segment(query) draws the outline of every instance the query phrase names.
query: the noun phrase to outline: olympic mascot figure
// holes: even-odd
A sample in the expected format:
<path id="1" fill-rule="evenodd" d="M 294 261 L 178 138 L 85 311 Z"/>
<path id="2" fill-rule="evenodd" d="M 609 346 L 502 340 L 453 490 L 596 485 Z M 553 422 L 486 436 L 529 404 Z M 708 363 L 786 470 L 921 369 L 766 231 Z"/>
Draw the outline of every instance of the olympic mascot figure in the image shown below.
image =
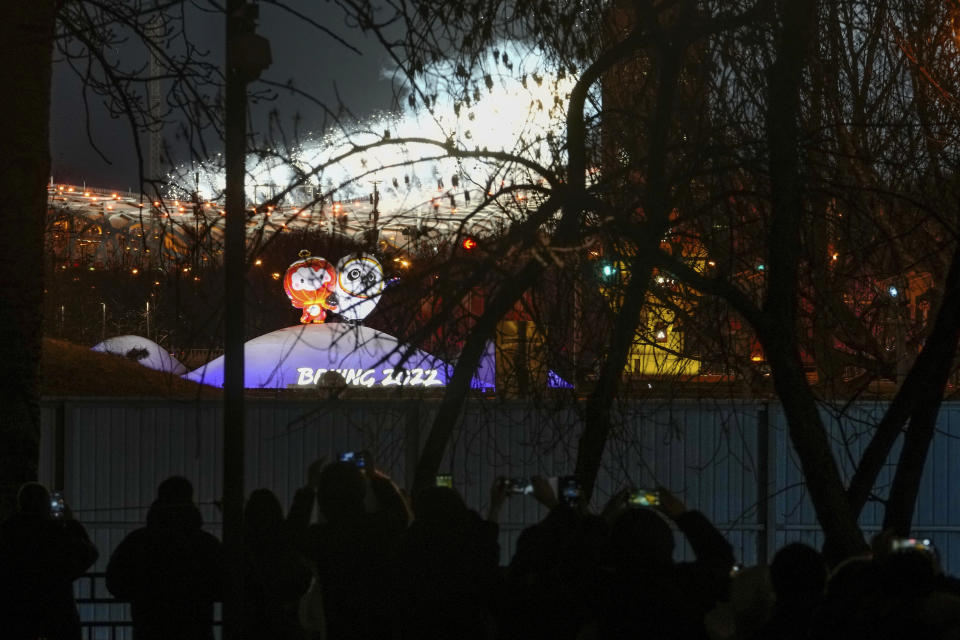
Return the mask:
<path id="1" fill-rule="evenodd" d="M 329 298 L 327 308 L 339 313 L 341 317 L 349 322 L 356 323 L 362 322 L 378 303 L 385 286 L 382 266 L 374 256 L 366 253 L 353 253 L 342 258 L 337 265 L 337 277 L 334 289 L 334 295 Z"/>
<path id="2" fill-rule="evenodd" d="M 337 273 L 333 265 L 323 258 L 310 256 L 310 251 L 304 250 L 299 252 L 300 258 L 289 266 L 284 277 L 284 289 L 294 307 L 303 310 L 300 320 L 301 323 L 324 323 L 326 316 L 326 310 L 331 308 L 327 302 L 336 285 Z"/>

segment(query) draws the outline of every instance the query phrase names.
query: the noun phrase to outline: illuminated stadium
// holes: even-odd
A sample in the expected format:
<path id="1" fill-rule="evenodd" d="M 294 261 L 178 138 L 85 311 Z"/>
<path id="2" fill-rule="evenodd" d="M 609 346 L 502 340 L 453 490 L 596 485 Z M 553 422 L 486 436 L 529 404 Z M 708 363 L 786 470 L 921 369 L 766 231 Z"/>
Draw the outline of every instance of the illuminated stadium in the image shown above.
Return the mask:
<path id="1" fill-rule="evenodd" d="M 433 330 L 410 345 L 394 336 L 410 332 L 390 309 L 373 315 L 368 327 L 340 309 L 326 325 L 283 327 L 297 317 L 282 308 L 278 278 L 302 248 L 334 260 L 350 252 L 367 251 L 385 263 L 387 285 L 409 266 L 443 262 L 453 246 L 471 250 L 483 238 L 497 237 L 537 208 L 549 188 L 545 181 L 561 151 L 552 133 L 562 123 L 572 78 L 560 80 L 540 71 L 533 55 L 463 104 L 433 104 L 431 110 L 381 116 L 288 146 L 269 145 L 248 152 L 246 167 L 247 252 L 254 282 L 252 336 L 247 343 L 248 387 L 279 389 L 315 387 L 328 371 L 339 373 L 348 387 L 444 386 L 458 351 L 456 330 Z M 204 161 L 177 165 L 165 177 L 160 196 L 49 182 L 48 254 L 55 276 L 48 279 L 47 332 L 118 354 L 165 352 L 182 362 L 191 379 L 219 386 L 222 376 L 216 324 L 205 321 L 226 309 L 219 278 L 225 230 L 223 157 L 217 155 Z M 489 390 L 495 386 L 493 343 L 471 386 Z M 469 290 L 457 309 L 482 309 L 482 290 Z M 536 379 L 555 387 L 566 384 L 540 364 Z M 345 348 L 360 333 L 371 349 Z M 403 306 L 408 301 L 398 296 L 393 304 Z"/>
<path id="2" fill-rule="evenodd" d="M 318 136 L 284 149 L 272 144 L 247 156 L 248 247 L 251 251 L 277 233 L 301 230 L 320 231 L 370 245 L 370 230 L 377 229 L 381 245 L 412 254 L 433 243 L 455 243 L 464 236 L 483 237 L 499 233 L 536 206 L 543 177 L 518 163 L 447 157 L 450 143 L 461 150 L 506 152 L 547 168 L 558 153 L 551 133 L 562 120 L 572 79 L 558 80 L 536 74 L 536 59 L 530 56 L 527 69 L 516 69 L 466 105 L 436 104 L 428 111 L 374 117 L 350 129 Z M 225 184 L 222 156 L 179 166 L 168 174 L 162 199 L 135 193 L 50 182 L 49 193 L 54 254 L 85 264 L 177 264 L 191 252 L 201 251 L 205 260 L 213 259 L 222 246 L 224 226 L 223 195 Z"/>

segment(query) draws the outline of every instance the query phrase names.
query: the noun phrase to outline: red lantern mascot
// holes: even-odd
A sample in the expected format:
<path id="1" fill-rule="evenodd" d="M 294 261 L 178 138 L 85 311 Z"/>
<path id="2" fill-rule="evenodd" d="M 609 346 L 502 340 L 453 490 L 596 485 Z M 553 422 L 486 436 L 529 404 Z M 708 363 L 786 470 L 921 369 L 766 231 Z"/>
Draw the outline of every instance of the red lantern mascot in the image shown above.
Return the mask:
<path id="1" fill-rule="evenodd" d="M 308 250 L 299 251 L 300 258 L 289 266 L 284 277 L 284 289 L 294 307 L 303 310 L 300 320 L 301 323 L 323 323 L 326 315 L 327 299 L 333 291 L 336 284 L 336 269 L 326 260 L 319 257 L 311 257 Z"/>

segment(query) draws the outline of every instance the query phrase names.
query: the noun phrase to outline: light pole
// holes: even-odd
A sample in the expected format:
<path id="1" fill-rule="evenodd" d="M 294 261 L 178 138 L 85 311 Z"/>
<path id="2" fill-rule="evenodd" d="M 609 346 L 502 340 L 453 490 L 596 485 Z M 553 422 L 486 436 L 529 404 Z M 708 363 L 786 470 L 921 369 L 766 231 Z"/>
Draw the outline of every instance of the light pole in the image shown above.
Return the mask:
<path id="1" fill-rule="evenodd" d="M 242 637 L 243 571 L 244 431 L 244 355 L 245 231 L 246 209 L 245 186 L 247 84 L 258 77 L 271 62 L 269 42 L 254 33 L 258 7 L 243 0 L 227 0 L 226 32 L 225 110 L 226 225 L 224 251 L 225 281 L 225 299 L 231 301 L 234 311 L 225 317 L 224 409 L 223 480 L 223 541 L 228 563 L 233 569 L 223 604 L 223 640 L 238 640 Z"/>
<path id="2" fill-rule="evenodd" d="M 379 196 L 378 185 L 381 181 L 375 180 L 370 183 L 373 185 L 372 201 L 373 209 L 371 213 L 372 226 L 369 234 L 368 242 L 371 253 L 376 252 L 379 247 L 379 234 L 378 230 L 379 216 Z"/>

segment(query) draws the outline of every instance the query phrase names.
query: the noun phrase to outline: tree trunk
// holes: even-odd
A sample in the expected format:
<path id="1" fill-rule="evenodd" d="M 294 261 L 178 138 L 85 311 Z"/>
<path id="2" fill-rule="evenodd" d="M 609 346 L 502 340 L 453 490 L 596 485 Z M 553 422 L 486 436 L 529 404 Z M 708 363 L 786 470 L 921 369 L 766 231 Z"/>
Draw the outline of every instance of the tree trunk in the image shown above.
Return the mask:
<path id="1" fill-rule="evenodd" d="M 893 528 L 897 535 L 905 536 L 909 534 L 920 482 L 931 442 L 933 438 L 940 406 L 957 351 L 960 334 L 960 245 L 953 254 L 943 297 L 929 339 L 910 374 L 919 376 L 922 372 L 924 384 L 917 388 L 909 425 L 888 498 L 884 519 L 884 529 Z"/>
<path id="2" fill-rule="evenodd" d="M 606 355 L 603 361 L 597 385 L 587 399 L 583 430 L 578 443 L 575 474 L 582 486 L 583 501 L 587 503 L 591 499 L 611 426 L 610 413 L 630 351 L 635 340 L 641 312 L 646 302 L 653 268 L 648 256 L 659 252 L 659 242 L 646 239 L 646 243 L 637 242 L 636 255 L 630 262 L 629 277 Z M 646 189 L 642 199 L 648 238 L 661 238 L 669 228 L 669 219 L 672 206 L 669 181 L 667 176 L 671 137 L 675 122 L 675 106 L 683 59 L 687 52 L 687 45 L 665 38 L 649 58 L 657 73 L 656 99 L 648 119 L 649 137 L 647 152 Z M 633 223 L 633 208 L 628 205 L 620 213 L 628 224 Z"/>
<path id="3" fill-rule="evenodd" d="M 769 71 L 769 101 L 766 130 L 770 162 L 772 219 L 769 246 L 767 290 L 762 321 L 757 331 L 771 367 L 774 383 L 788 421 L 790 438 L 799 459 L 815 511 L 826 538 L 825 551 L 833 563 L 866 548 L 862 534 L 849 506 L 834 455 L 803 368 L 798 343 L 797 313 L 801 243 L 800 230 L 803 223 L 805 194 L 800 169 L 799 123 L 802 85 L 810 41 L 815 28 L 816 4 L 815 0 L 783 0 L 776 4 L 781 24 L 777 38 L 775 62 Z"/>
<path id="4" fill-rule="evenodd" d="M 928 446 L 960 341 L 960 244 L 954 250 L 945 284 L 944 295 L 940 303 L 929 336 L 892 403 L 877 428 L 862 457 L 848 488 L 848 497 L 855 514 L 859 514 L 866 503 L 877 477 L 906 421 L 910 416 L 910 428 L 908 432 L 909 447 L 905 444 L 898 466 L 885 517 L 893 523 L 906 524 L 908 530 L 920 476 L 916 469 L 900 469 L 905 465 L 909 467 L 923 467 Z M 919 454 L 921 448 L 924 452 L 923 458 L 910 458 Z M 914 480 L 907 482 L 907 476 L 915 476 Z M 928 440 L 927 445 L 921 445 L 924 439 Z M 913 498 L 907 501 L 912 492 Z"/>
<path id="5" fill-rule="evenodd" d="M 584 428 L 578 443 L 575 474 L 582 486 L 583 502 L 588 502 L 592 496 L 606 443 L 611 429 L 610 412 L 628 356 L 636 336 L 641 311 L 645 302 L 652 268 L 642 260 L 637 258 L 631 261 L 629 282 L 617 318 L 607 355 L 603 362 L 597 384 L 587 400 L 584 421 Z"/>
<path id="6" fill-rule="evenodd" d="M 414 495 L 421 490 L 433 485 L 451 435 L 469 390 L 470 385 L 488 340 L 492 339 L 497 323 L 541 276 L 545 268 L 543 264 L 534 258 L 515 277 L 507 281 L 486 306 L 483 313 L 471 331 L 455 366 L 453 376 L 449 382 L 418 461 L 412 491 Z"/>
<path id="7" fill-rule="evenodd" d="M 883 530 L 892 530 L 896 536 L 907 537 L 910 532 L 916 500 L 925 463 L 934 432 L 941 402 L 939 398 L 931 404 L 919 406 L 911 417 L 909 429 L 907 431 L 886 505 L 883 523 Z"/>
<path id="8" fill-rule="evenodd" d="M 771 367 L 775 387 L 787 419 L 791 443 L 798 456 L 813 506 L 826 539 L 824 552 L 831 564 L 864 551 L 866 547 L 862 533 L 848 503 L 831 445 L 806 378 L 799 355 L 790 337 L 781 337 L 787 332 L 775 328 L 761 336 L 761 341 Z"/>
<path id="9" fill-rule="evenodd" d="M 0 209 L 0 314 L 0 485 L 0 519 L 10 510 L 19 484 L 37 478 L 40 427 L 38 370 L 42 344 L 43 242 L 47 203 L 46 184 L 50 173 L 49 123 L 54 25 L 58 4 L 52 0 L 39 0 L 35 2 L 15 2 L 8 5 L 0 29 L 0 79 L 9 92 L 0 109 L 3 125 L 0 129 L 0 186 L 5 197 Z"/>
<path id="10" fill-rule="evenodd" d="M 226 56 L 224 98 L 225 206 L 226 222 L 224 256 L 224 295 L 235 308 L 224 316 L 223 473 L 223 534 L 224 552 L 232 569 L 223 600 L 223 639 L 238 640 L 243 637 L 244 572 L 237 569 L 243 566 L 244 551 L 243 530 L 245 493 L 244 489 L 245 373 L 244 362 L 245 320 L 244 314 L 246 237 L 245 230 L 246 134 L 247 88 L 248 77 L 240 61 L 241 40 L 252 32 L 252 23 L 247 19 L 247 6 L 244 0 L 226 0 L 225 34 Z"/>

